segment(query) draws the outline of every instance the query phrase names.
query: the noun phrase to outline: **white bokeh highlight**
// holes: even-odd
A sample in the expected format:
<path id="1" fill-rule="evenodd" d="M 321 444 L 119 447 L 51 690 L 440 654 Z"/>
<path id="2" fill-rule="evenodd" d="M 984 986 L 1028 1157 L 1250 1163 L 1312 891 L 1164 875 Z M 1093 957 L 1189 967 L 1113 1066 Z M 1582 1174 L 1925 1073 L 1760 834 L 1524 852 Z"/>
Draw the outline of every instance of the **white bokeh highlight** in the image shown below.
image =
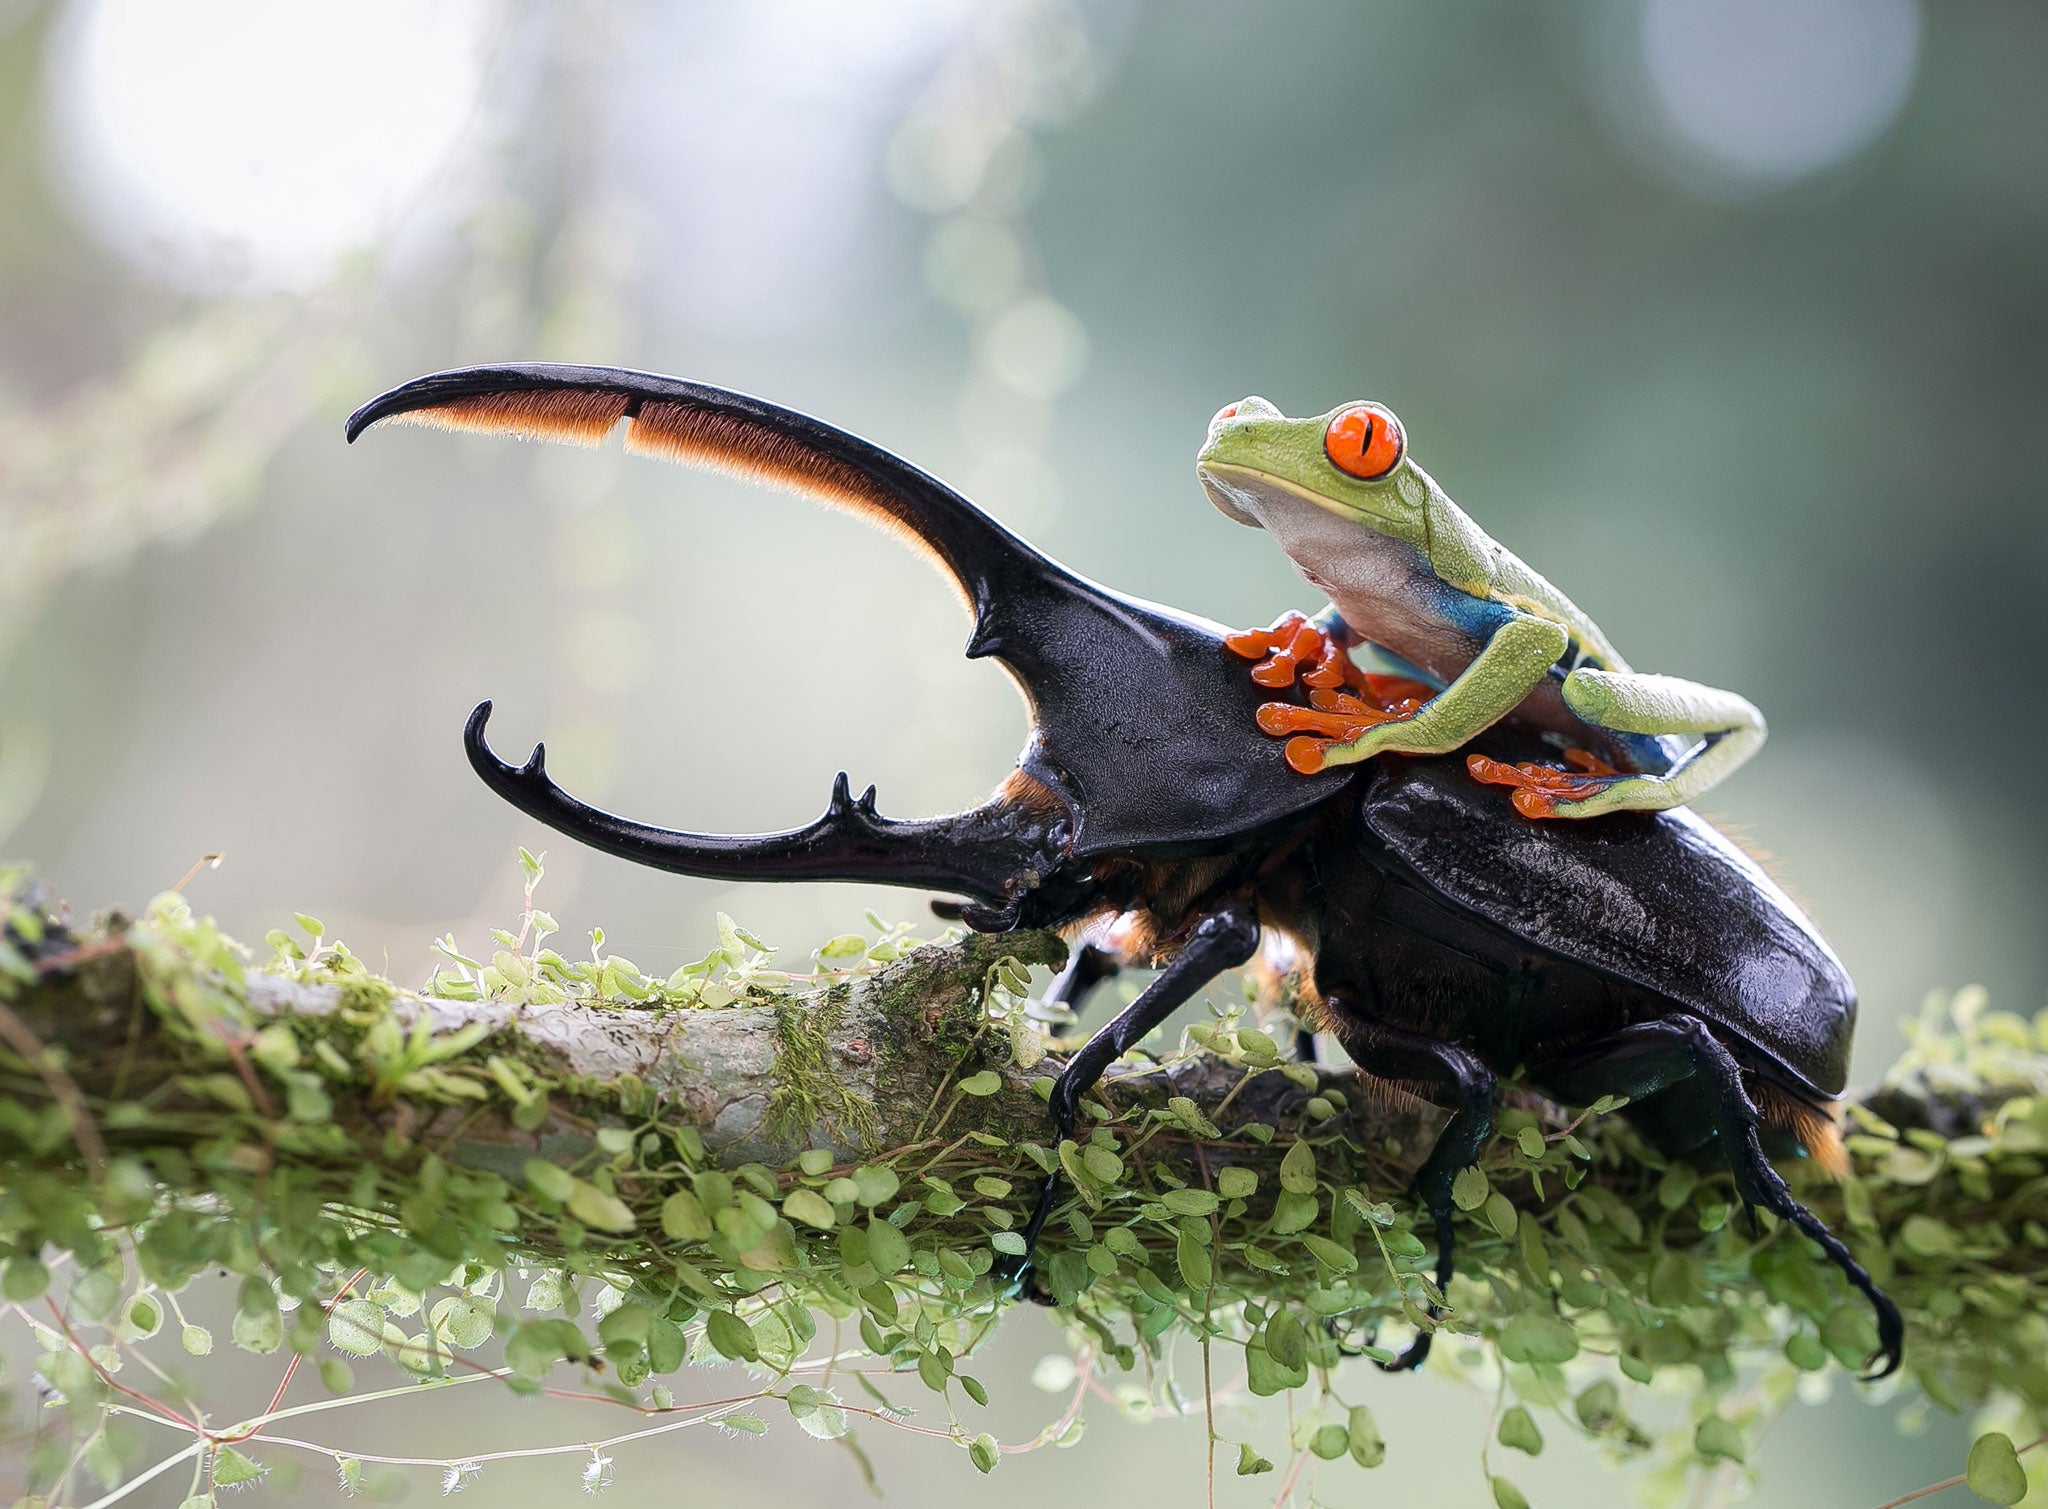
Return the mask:
<path id="1" fill-rule="evenodd" d="M 311 286 L 328 277 L 344 258 L 387 237 L 432 191 L 478 112 L 488 17 L 478 0 L 446 0 L 424 8 L 399 0 L 355 0 L 346 8 L 257 0 L 73 0 L 53 29 L 47 120 L 58 180 L 91 230 L 154 277 L 194 291 Z"/>
<path id="2" fill-rule="evenodd" d="M 1917 0 L 1644 0 L 1639 19 L 1640 60 L 1650 104 L 1694 175 L 1729 189 L 1763 189 L 1793 181 L 1848 160 L 1870 145 L 1896 117 L 1910 95 L 1919 53 L 1921 21 Z"/>

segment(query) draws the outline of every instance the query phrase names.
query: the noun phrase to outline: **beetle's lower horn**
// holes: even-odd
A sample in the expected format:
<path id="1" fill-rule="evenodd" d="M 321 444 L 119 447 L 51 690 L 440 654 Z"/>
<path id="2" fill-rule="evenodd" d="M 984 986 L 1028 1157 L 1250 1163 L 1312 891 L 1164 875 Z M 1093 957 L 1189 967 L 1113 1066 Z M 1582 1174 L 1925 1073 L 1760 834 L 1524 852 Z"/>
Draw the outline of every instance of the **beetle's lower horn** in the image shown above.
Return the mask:
<path id="1" fill-rule="evenodd" d="M 940 818 L 897 821 L 878 816 L 873 786 L 851 798 L 846 774 L 838 774 L 825 814 L 805 827 L 772 834 L 724 835 L 684 832 L 643 824 L 594 808 L 563 791 L 545 772 L 544 746 L 537 744 L 524 766 L 509 765 L 490 748 L 485 731 L 493 704 L 486 700 L 471 713 L 464 734 L 469 762 L 487 785 L 519 810 L 585 844 L 634 863 L 678 873 L 719 879 L 865 881 L 957 893 L 999 910 L 1010 910 L 1053 867 L 1066 836 L 1044 816 L 1002 798 L 970 811 Z"/>

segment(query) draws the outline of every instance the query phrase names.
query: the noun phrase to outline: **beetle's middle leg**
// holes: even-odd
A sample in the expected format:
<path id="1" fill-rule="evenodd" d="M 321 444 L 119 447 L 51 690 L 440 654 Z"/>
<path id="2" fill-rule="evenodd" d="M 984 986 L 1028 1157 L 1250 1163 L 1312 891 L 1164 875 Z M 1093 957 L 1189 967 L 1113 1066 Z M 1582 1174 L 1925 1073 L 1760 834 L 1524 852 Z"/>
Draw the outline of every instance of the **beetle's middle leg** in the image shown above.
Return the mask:
<path id="1" fill-rule="evenodd" d="M 1416 1176 L 1413 1187 L 1433 1219 L 1438 1249 L 1435 1278 L 1439 1290 L 1447 1290 L 1455 1265 L 1453 1181 L 1460 1170 L 1474 1163 L 1494 1126 L 1495 1078 L 1487 1066 L 1468 1050 L 1436 1038 L 1388 1026 L 1362 1014 L 1351 1002 L 1341 1002 L 1335 1015 L 1337 1036 L 1361 1070 L 1378 1078 L 1442 1085 L 1454 1095 L 1453 1113 Z M 1433 1333 L 1424 1329 L 1398 1358 L 1381 1366 L 1390 1372 L 1418 1368 L 1429 1354 Z M 1429 1308 L 1432 1320 L 1442 1313 L 1434 1303 Z"/>
<path id="2" fill-rule="evenodd" d="M 1055 1147 L 1072 1135 L 1080 1097 L 1099 1082 L 1107 1068 L 1222 971 L 1244 964 L 1258 944 L 1259 926 L 1256 911 L 1250 900 L 1235 897 L 1200 919 L 1180 952 L 1124 1011 L 1097 1032 L 1072 1056 L 1054 1084 L 1048 1103 L 1054 1125 Z M 1057 1202 L 1062 1182 L 1056 1171 L 1047 1177 L 1037 1205 L 1023 1232 L 1025 1255 L 1005 1261 L 1002 1277 L 1015 1281 L 1028 1270 L 1036 1240 Z"/>

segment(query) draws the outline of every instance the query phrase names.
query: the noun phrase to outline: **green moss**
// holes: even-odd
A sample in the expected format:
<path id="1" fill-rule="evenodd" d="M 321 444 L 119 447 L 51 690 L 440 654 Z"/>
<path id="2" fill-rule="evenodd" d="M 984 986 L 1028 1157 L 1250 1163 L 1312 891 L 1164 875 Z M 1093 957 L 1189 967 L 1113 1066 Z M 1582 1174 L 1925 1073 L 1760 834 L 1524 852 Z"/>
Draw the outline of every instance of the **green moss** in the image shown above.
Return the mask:
<path id="1" fill-rule="evenodd" d="M 835 1142 L 872 1148 L 881 1126 L 872 1101 L 861 1097 L 829 1063 L 830 1035 L 839 1028 L 845 1007 L 845 987 L 838 987 L 818 999 L 777 1001 L 775 1008 L 776 1055 L 773 1072 L 776 1083 L 770 1097 L 767 1121 L 770 1134 L 783 1141 L 803 1141 L 814 1126 L 823 1126 Z"/>

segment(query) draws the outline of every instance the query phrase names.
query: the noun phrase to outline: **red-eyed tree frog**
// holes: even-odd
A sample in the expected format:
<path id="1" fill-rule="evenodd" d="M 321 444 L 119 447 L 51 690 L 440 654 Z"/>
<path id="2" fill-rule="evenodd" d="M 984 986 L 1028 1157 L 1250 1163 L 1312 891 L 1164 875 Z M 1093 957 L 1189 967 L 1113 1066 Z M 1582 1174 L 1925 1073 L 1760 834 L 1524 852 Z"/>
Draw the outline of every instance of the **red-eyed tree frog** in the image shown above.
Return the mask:
<path id="1" fill-rule="evenodd" d="M 1317 418 L 1290 419 L 1265 400 L 1252 396 L 1217 413 L 1197 460 L 1198 476 L 1215 507 L 1239 523 L 1265 529 L 1331 606 L 1311 624 L 1296 617 L 1244 638 L 1240 653 L 1274 652 L 1254 678 L 1267 685 L 1290 685 L 1294 664 L 1313 665 L 1311 709 L 1277 702 L 1261 710 L 1260 727 L 1292 736 L 1287 759 L 1305 773 L 1386 753 L 1434 755 L 1452 752 L 1502 718 L 1539 729 L 1567 752 L 1576 770 L 1503 765 L 1473 756 L 1473 775 L 1516 788 L 1513 804 L 1528 817 L 1584 818 L 1622 810 L 1660 810 L 1689 803 L 1751 757 L 1767 735 L 1761 713 L 1742 696 L 1681 679 L 1632 671 L 1589 617 L 1551 583 L 1487 535 L 1411 457 L 1399 419 L 1379 403 L 1351 403 Z M 1347 653 L 1363 641 L 1419 675 L 1409 700 L 1369 707 L 1341 690 L 1361 683 Z"/>

